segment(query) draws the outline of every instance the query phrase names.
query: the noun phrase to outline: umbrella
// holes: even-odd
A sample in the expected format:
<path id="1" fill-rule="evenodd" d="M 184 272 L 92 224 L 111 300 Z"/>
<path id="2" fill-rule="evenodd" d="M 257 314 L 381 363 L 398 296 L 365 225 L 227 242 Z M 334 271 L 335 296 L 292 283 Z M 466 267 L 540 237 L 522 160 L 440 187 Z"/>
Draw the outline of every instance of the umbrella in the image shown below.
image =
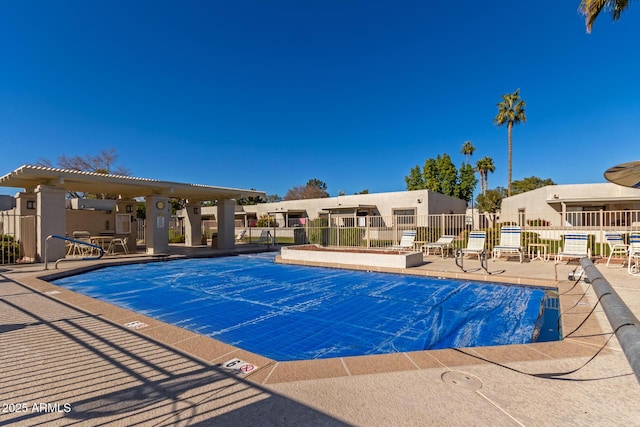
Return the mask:
<path id="1" fill-rule="evenodd" d="M 613 183 L 628 187 L 636 188 L 640 188 L 640 161 L 634 161 L 614 166 L 605 171 L 604 178 Z"/>

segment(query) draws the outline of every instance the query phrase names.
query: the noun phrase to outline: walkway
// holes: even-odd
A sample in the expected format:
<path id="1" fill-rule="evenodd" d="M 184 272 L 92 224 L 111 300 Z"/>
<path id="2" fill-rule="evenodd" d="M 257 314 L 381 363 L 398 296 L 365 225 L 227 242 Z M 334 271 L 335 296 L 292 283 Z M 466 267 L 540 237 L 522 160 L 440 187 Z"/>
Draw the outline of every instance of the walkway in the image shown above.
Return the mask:
<path id="1" fill-rule="evenodd" d="M 528 425 L 640 425 L 639 386 L 614 336 L 610 341 L 610 327 L 599 307 L 589 316 L 596 301 L 593 291 L 583 281 L 576 285 L 566 280 L 559 281 L 565 335 L 577 330 L 562 342 L 515 346 L 429 351 L 364 357 L 278 363 L 216 341 L 62 289 L 37 278 L 43 274 L 42 265 L 26 265 L 0 271 L 0 344 L 3 375 L 0 379 L 0 425 L 158 425 L 168 426 L 181 425 L 359 425 L 363 426 L 482 425 L 509 426 Z M 535 262 L 499 261 L 490 263 L 491 269 L 506 271 L 496 277 L 528 277 L 542 280 L 565 279 L 575 265 L 559 264 Z M 637 316 L 640 312 L 640 278 L 630 278 L 622 268 L 605 269 L 600 263 L 600 269 Z M 417 271 L 456 273 L 453 260 L 430 256 Z M 225 370 L 220 365 L 236 357 L 259 367 L 245 376 Z M 123 326 L 134 321 L 148 325 L 138 330 Z M 74 263 L 65 263 L 60 268 L 69 269 Z"/>

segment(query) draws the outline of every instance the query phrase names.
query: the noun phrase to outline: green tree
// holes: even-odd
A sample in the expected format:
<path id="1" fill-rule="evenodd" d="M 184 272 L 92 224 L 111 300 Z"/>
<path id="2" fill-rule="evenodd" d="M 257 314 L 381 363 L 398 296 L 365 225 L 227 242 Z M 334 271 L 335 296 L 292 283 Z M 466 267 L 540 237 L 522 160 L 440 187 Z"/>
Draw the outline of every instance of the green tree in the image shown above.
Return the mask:
<path id="1" fill-rule="evenodd" d="M 498 212 L 500 209 L 502 199 L 505 198 L 507 194 L 505 189 L 502 187 L 496 187 L 498 188 L 486 190 L 485 194 L 481 194 L 477 196 L 476 201 L 476 205 L 477 209 L 481 212 L 494 213 Z"/>
<path id="2" fill-rule="evenodd" d="M 445 153 L 436 157 L 425 160 L 424 166 L 421 173 L 420 167 L 416 165 L 411 171 L 409 175 L 404 177 L 408 191 L 415 190 L 425 189 L 436 192 L 470 201 L 477 182 L 472 167 L 466 163 L 462 165 L 459 172 L 454 165 L 449 155 Z"/>
<path id="3" fill-rule="evenodd" d="M 512 164 L 512 129 L 515 124 L 524 123 L 526 122 L 526 116 L 525 109 L 526 105 L 525 101 L 520 98 L 520 89 L 517 89 L 515 92 L 502 95 L 503 100 L 497 104 L 498 112 L 494 119 L 494 123 L 499 127 L 505 124 L 507 125 L 508 139 L 508 179 L 507 194 L 511 196 Z"/>
<path id="4" fill-rule="evenodd" d="M 513 181 L 512 186 L 512 195 L 520 194 L 529 191 L 546 186 L 551 185 L 555 185 L 555 182 L 548 178 L 544 180 L 535 176 L 530 176 L 532 177 L 525 178 L 521 180 L 517 180 Z"/>
<path id="5" fill-rule="evenodd" d="M 475 176 L 474 169 L 471 165 L 467 164 L 463 164 L 460 168 L 459 173 L 459 177 L 458 182 L 457 191 L 455 196 L 468 202 L 470 202 L 472 198 L 474 191 L 478 181 Z"/>
<path id="6" fill-rule="evenodd" d="M 436 159 L 430 158 L 426 160 L 423 169 L 423 174 L 424 188 L 432 191 L 442 193 L 442 188 L 438 174 L 438 170 L 437 163 Z"/>
<path id="7" fill-rule="evenodd" d="M 413 168 L 411 168 L 409 175 L 404 177 L 405 182 L 406 184 L 406 188 L 408 191 L 424 189 L 425 188 L 425 184 L 422 171 L 419 165 L 417 165 Z"/>
<path id="8" fill-rule="evenodd" d="M 489 172 L 493 173 L 495 171 L 495 167 L 493 161 L 490 157 L 486 156 L 476 162 L 476 166 L 475 170 L 479 173 L 480 177 L 481 190 L 481 194 L 485 194 L 488 188 L 488 174 Z"/>
<path id="9" fill-rule="evenodd" d="M 603 10 L 609 10 L 614 21 L 619 20 L 622 12 L 626 10 L 630 4 L 630 0 L 582 0 L 579 7 L 579 11 L 585 16 L 586 32 L 591 34 L 592 27 L 596 19 Z"/>
<path id="10" fill-rule="evenodd" d="M 461 154 L 465 155 L 466 159 L 466 164 L 469 164 L 469 156 L 473 155 L 476 149 L 470 141 L 466 141 L 463 145 L 462 147 Z"/>
<path id="11" fill-rule="evenodd" d="M 456 196 L 458 184 L 458 176 L 456 168 L 448 154 L 444 153 L 442 156 L 438 155 L 436 161 L 437 176 L 439 180 L 440 184 L 441 193 L 451 196 Z"/>

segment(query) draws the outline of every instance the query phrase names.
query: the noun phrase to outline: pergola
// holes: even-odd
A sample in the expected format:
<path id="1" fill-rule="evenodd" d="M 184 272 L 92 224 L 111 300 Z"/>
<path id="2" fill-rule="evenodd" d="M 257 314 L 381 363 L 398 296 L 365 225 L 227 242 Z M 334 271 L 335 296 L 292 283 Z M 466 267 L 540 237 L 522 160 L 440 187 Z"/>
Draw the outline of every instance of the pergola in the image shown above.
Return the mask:
<path id="1" fill-rule="evenodd" d="M 187 214 L 185 228 L 185 240 L 187 245 L 201 244 L 201 229 L 200 202 L 205 201 L 217 201 L 218 209 L 218 248 L 232 249 L 234 245 L 234 221 L 235 199 L 259 196 L 266 196 L 264 192 L 252 190 L 173 182 L 127 176 L 97 173 L 30 165 L 24 165 L 0 178 L 0 186 L 25 189 L 18 195 L 17 207 L 20 214 L 20 198 L 36 197 L 37 235 L 38 253 L 42 256 L 46 239 L 50 234 L 65 234 L 65 195 L 69 192 L 118 195 L 119 199 L 144 198 L 146 203 L 147 224 L 145 228 L 145 238 L 147 245 L 147 253 L 153 254 L 168 253 L 168 226 L 171 214 L 169 198 L 185 199 Z M 47 257 L 51 260 L 64 256 L 64 247 L 60 246 L 57 250 L 49 249 Z"/>

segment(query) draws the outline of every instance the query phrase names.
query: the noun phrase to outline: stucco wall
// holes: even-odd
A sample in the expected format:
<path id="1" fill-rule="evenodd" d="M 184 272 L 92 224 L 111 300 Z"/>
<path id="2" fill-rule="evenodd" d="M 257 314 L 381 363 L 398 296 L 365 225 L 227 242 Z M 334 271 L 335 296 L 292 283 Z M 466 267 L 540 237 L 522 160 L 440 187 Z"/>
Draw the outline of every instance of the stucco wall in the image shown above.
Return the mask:
<path id="1" fill-rule="evenodd" d="M 581 210 L 585 208 L 602 207 L 607 211 L 624 210 L 640 210 L 640 189 L 629 188 L 610 183 L 597 183 L 595 184 L 576 184 L 548 186 L 503 199 L 501 207 L 500 221 L 506 221 L 512 218 L 517 218 L 518 210 L 524 209 L 526 220 L 541 218 L 550 221 L 552 225 L 560 225 L 561 213 L 564 205 L 567 211 Z"/>
<path id="2" fill-rule="evenodd" d="M 391 216 L 396 209 L 415 209 L 417 215 L 422 215 L 446 213 L 455 213 L 464 214 L 466 210 L 466 201 L 426 190 L 364 194 L 360 195 L 348 195 L 326 198 L 285 201 L 270 203 L 243 206 L 244 212 L 253 213 L 258 217 L 269 213 L 295 211 L 302 210 L 308 218 L 313 219 L 317 218 L 320 212 L 327 209 L 363 205 L 375 205 L 372 215 Z M 206 207 L 202 209 L 203 216 L 207 217 L 215 214 L 215 207 Z M 343 213 L 353 212 L 352 210 Z"/>

